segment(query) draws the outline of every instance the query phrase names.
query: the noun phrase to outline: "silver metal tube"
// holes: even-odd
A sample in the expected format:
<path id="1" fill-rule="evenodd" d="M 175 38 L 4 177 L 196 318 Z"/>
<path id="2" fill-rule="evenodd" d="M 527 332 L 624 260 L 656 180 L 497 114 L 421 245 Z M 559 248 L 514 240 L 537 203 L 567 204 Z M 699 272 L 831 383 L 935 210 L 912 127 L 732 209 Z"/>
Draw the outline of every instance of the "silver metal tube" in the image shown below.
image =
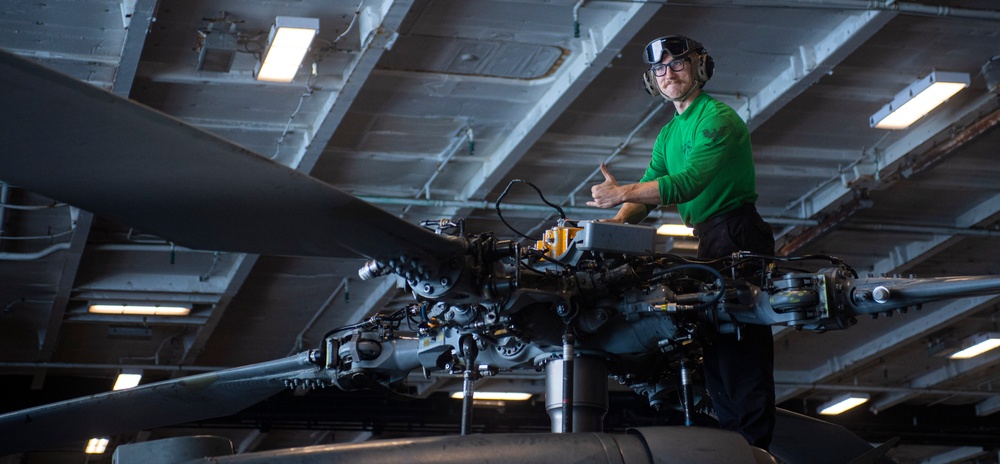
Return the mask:
<path id="1" fill-rule="evenodd" d="M 608 409 L 607 367 L 603 359 L 586 356 L 576 355 L 573 362 L 573 379 L 572 424 L 571 429 L 574 433 L 603 431 L 603 419 Z M 550 417 L 552 433 L 560 433 L 566 431 L 563 421 L 564 412 L 562 400 L 564 396 L 563 376 L 566 362 L 561 359 L 548 362 L 545 366 L 546 382 L 546 409 Z"/>
<path id="2" fill-rule="evenodd" d="M 385 464 L 412 464 L 485 462 L 496 464 L 519 464 L 565 462 L 580 464 L 649 464 L 653 462 L 660 464 L 700 463 L 705 464 L 748 464 L 775 463 L 774 458 L 762 451 L 755 452 L 739 434 L 723 430 L 697 427 L 640 427 L 625 435 L 612 435 L 601 433 L 546 434 L 490 434 L 463 436 L 446 436 L 373 441 L 364 443 L 326 445 L 212 457 L 187 462 L 221 464 L 229 463 L 260 464 L 280 462 L 294 462 L 300 464 L 372 463 Z M 140 448 L 154 442 L 144 442 L 123 446 Z M 136 463 L 119 461 L 123 464 Z"/>
<path id="3" fill-rule="evenodd" d="M 614 436 L 603 434 L 536 434 L 480 434 L 465 436 L 445 436 L 373 441 L 363 443 L 314 446 L 205 458 L 188 464 L 199 462 L 218 464 L 226 463 L 269 464 L 279 462 L 293 462 L 301 464 L 367 463 L 394 464 L 469 463 L 486 461 L 497 464 L 570 462 L 580 464 L 634 463 L 643 464 L 651 463 L 646 446 L 638 436 Z M 681 461 L 668 459 L 657 462 L 672 463 Z M 139 443 L 128 446 L 143 446 Z"/>

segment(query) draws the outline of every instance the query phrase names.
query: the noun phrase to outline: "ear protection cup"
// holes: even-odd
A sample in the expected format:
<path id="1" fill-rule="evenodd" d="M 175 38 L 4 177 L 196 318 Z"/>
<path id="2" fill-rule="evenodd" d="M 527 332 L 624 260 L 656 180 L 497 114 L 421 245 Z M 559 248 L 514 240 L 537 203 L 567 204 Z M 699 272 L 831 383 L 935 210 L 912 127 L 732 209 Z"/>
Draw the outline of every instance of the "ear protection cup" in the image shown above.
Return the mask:
<path id="1" fill-rule="evenodd" d="M 661 95 L 657 86 L 655 77 L 653 74 L 652 70 L 648 70 L 642 74 L 643 87 L 648 94 L 654 97 L 662 96 Z"/>
<path id="2" fill-rule="evenodd" d="M 700 82 L 700 86 L 703 87 L 708 80 L 713 76 L 715 67 L 714 59 L 706 53 L 702 53 L 698 55 L 697 63 L 695 67 L 695 78 Z"/>

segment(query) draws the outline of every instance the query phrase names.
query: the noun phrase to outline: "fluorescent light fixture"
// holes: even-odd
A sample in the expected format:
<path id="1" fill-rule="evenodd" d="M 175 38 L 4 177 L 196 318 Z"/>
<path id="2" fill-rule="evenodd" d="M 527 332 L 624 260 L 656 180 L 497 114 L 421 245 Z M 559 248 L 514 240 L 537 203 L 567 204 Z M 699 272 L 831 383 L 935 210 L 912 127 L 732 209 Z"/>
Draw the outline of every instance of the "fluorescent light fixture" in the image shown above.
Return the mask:
<path id="1" fill-rule="evenodd" d="M 85 450 L 85 454 L 103 454 L 105 451 L 109 443 L 109 439 L 105 438 L 93 438 L 89 440 Z"/>
<path id="2" fill-rule="evenodd" d="M 473 395 L 474 400 L 512 401 L 521 401 L 528 400 L 532 395 L 531 393 L 513 392 L 482 392 L 476 391 Z M 459 391 L 452 394 L 451 397 L 455 399 L 464 399 L 464 392 Z"/>
<path id="3" fill-rule="evenodd" d="M 662 224 L 657 229 L 657 234 L 666 236 L 689 237 L 693 237 L 693 229 L 682 224 Z"/>
<path id="4" fill-rule="evenodd" d="M 120 390 L 132 388 L 138 385 L 142 377 L 141 373 L 122 372 L 118 376 L 112 390 Z"/>
<path id="5" fill-rule="evenodd" d="M 950 355 L 949 358 L 954 359 L 967 359 L 977 356 L 995 348 L 1000 347 L 1000 333 L 996 332 L 990 332 L 976 335 L 967 340 L 963 345 L 968 347 Z"/>
<path id="6" fill-rule="evenodd" d="M 185 316 L 191 313 L 191 306 L 147 304 L 145 305 L 133 304 L 90 304 L 88 312 L 94 314 L 131 315 L 160 316 Z"/>
<path id="7" fill-rule="evenodd" d="M 319 29 L 319 20 L 315 18 L 277 16 L 272 26 L 263 58 L 256 71 L 256 79 L 261 81 L 280 82 L 292 82 L 313 40 Z"/>
<path id="8" fill-rule="evenodd" d="M 846 411 L 869 401 L 870 397 L 867 393 L 849 393 L 834 398 L 834 399 L 820 406 L 819 413 L 823 415 L 835 415 L 840 414 Z"/>
<path id="9" fill-rule="evenodd" d="M 970 77 L 968 73 L 946 72 L 935 71 L 912 84 L 894 97 L 892 101 L 870 117 L 870 126 L 875 128 L 896 130 L 905 129 L 958 92 L 970 85 Z"/>

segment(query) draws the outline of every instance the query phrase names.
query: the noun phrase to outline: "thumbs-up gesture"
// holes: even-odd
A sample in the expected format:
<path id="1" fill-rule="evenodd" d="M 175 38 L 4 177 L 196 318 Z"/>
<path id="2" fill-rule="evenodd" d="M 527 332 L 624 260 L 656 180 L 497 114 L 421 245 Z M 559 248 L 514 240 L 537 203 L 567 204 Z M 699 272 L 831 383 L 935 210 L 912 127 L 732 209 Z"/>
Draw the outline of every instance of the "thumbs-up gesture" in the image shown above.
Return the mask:
<path id="1" fill-rule="evenodd" d="M 605 179 L 603 183 L 595 185 L 591 189 L 593 201 L 587 202 L 587 205 L 601 208 L 610 208 L 624 203 L 619 190 L 619 185 L 614 177 L 609 171 L 606 165 L 602 162 L 600 169 Z"/>

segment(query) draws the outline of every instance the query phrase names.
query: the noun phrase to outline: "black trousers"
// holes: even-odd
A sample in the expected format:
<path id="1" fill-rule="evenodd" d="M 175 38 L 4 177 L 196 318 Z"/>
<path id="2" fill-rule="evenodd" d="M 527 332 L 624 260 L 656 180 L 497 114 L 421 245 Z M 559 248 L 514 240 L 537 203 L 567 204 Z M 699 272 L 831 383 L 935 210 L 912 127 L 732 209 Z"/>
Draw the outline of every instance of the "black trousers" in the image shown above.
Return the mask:
<path id="1" fill-rule="evenodd" d="M 704 355 L 704 376 L 707 390 L 712 400 L 721 428 L 741 433 L 751 445 L 767 450 L 772 438 L 775 421 L 774 355 L 771 326 L 747 325 L 742 328 L 739 339 L 735 334 L 720 334 L 706 337 L 702 342 Z M 695 227 L 699 240 L 698 258 L 718 258 L 740 250 L 773 256 L 775 247 L 772 229 L 761 217 L 751 203 L 734 211 L 709 220 Z"/>

